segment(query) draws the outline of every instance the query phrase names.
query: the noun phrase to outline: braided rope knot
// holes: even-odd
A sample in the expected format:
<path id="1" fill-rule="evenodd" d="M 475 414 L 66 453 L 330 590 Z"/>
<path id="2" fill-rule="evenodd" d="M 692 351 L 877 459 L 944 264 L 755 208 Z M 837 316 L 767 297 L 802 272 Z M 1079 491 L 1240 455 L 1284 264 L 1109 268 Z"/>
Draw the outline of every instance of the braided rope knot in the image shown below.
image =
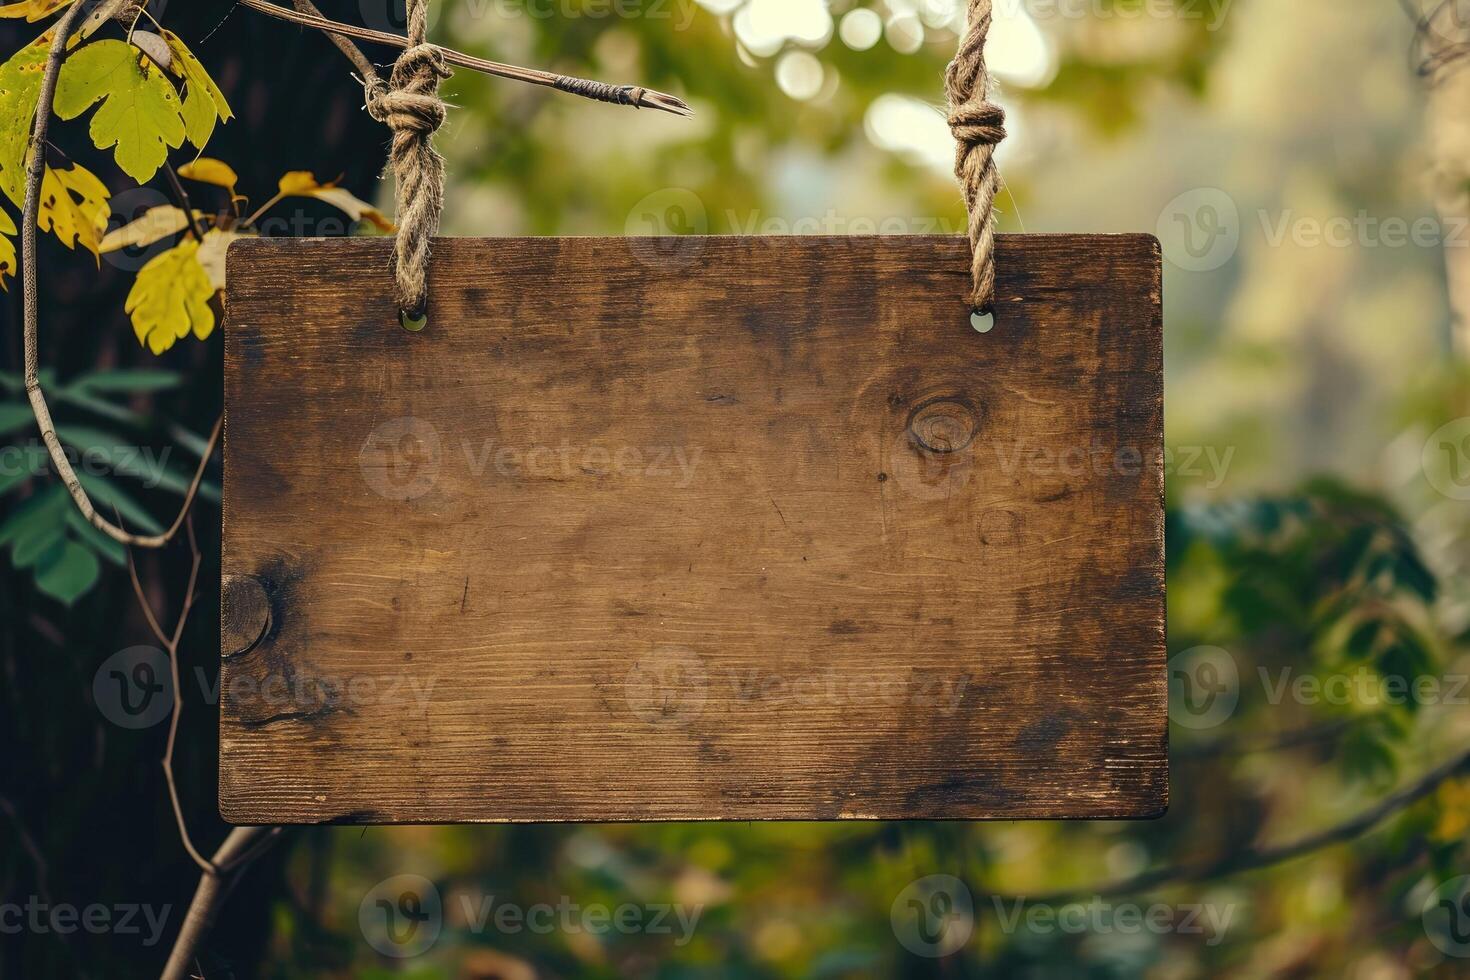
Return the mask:
<path id="1" fill-rule="evenodd" d="M 967 299 L 974 310 L 988 312 L 993 304 L 995 287 L 994 252 L 995 247 L 994 202 L 1000 183 L 994 160 L 995 147 L 1006 137 L 1004 110 L 988 99 L 989 80 L 983 49 L 992 20 L 992 0 L 969 0 L 968 28 L 962 38 L 957 55 L 946 71 L 946 88 L 949 106 L 948 124 L 957 143 L 955 172 L 964 194 L 968 215 L 968 230 L 972 251 L 971 288 Z"/>
<path id="2" fill-rule="evenodd" d="M 948 122 L 951 132 L 957 143 L 964 147 L 988 146 L 994 147 L 1004 140 L 1007 135 L 1004 125 L 1005 115 L 1003 108 L 992 102 L 983 101 L 957 107 L 949 113 Z"/>
<path id="3" fill-rule="evenodd" d="M 422 321 L 428 306 L 427 274 L 431 240 L 437 232 L 443 203 L 444 162 L 432 145 L 432 136 L 446 121 L 446 105 L 437 93 L 440 82 L 452 75 L 439 48 L 423 41 L 423 0 L 415 10 L 411 2 L 410 37 L 415 43 L 404 50 L 396 61 L 388 83 L 375 78 L 366 90 L 366 107 L 372 117 L 388 125 L 393 135 L 388 164 L 396 179 L 397 223 L 394 264 L 397 297 L 406 326 L 410 320 Z"/>
<path id="4" fill-rule="evenodd" d="M 428 137 L 441 127 L 446 117 L 446 106 L 437 94 L 438 83 L 453 75 L 444 60 L 442 52 L 434 45 L 420 44 L 405 50 L 394 65 L 391 86 L 378 78 L 367 94 L 367 108 L 372 117 L 387 125 L 396 133 L 406 131 L 416 136 Z"/>

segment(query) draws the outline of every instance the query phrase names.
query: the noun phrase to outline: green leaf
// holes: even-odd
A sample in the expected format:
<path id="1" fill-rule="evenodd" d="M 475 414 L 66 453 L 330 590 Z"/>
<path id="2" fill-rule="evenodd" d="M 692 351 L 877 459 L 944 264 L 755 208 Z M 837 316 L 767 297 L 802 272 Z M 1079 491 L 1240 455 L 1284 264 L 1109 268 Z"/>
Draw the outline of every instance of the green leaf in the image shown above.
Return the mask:
<path id="1" fill-rule="evenodd" d="M 7 436 L 16 431 L 21 429 L 34 422 L 34 416 L 29 406 L 23 403 L 19 404 L 6 403 L 0 405 L 0 436 Z"/>
<path id="2" fill-rule="evenodd" d="M 65 537 L 64 511 L 41 511 L 16 538 L 11 553 L 12 562 L 17 569 L 24 569 L 36 564 L 61 545 Z"/>
<path id="3" fill-rule="evenodd" d="M 186 138 L 202 151 L 213 132 L 216 121 L 229 122 L 233 114 L 222 92 L 199 61 L 181 40 L 170 31 L 164 30 L 163 36 L 174 56 L 173 69 L 185 80 L 185 93 L 182 109 Z"/>
<path id="4" fill-rule="evenodd" d="M 69 606 L 91 589 L 98 579 L 100 572 L 100 565 L 95 555 L 85 547 L 73 541 L 66 541 L 59 550 L 48 556 L 46 561 L 38 566 L 35 576 L 35 582 L 39 591 Z"/>
<path id="5" fill-rule="evenodd" d="M 0 478 L 0 495 L 7 493 L 24 482 L 45 471 L 45 455 L 44 450 L 27 447 L 6 447 L 0 450 Z M 20 450 L 21 455 L 17 457 L 11 450 Z"/>
<path id="6" fill-rule="evenodd" d="M 83 543 L 102 556 L 117 565 L 125 567 L 127 563 L 126 549 L 121 543 L 106 535 L 95 527 L 81 515 L 80 511 L 73 507 L 66 512 L 66 522 L 76 533 Z"/>
<path id="7" fill-rule="evenodd" d="M 162 534 L 163 526 L 129 495 L 114 483 L 106 478 L 85 473 L 77 473 L 78 479 L 100 512 L 111 519 L 114 511 L 124 519 L 130 528 L 139 529 L 149 534 Z"/>
<path id="8" fill-rule="evenodd" d="M 116 473 L 140 479 L 148 489 L 159 488 L 182 494 L 187 492 L 191 477 L 167 468 L 163 463 L 161 454 L 145 453 L 144 448 L 114 434 L 82 426 L 65 425 L 56 427 L 57 436 L 65 443 L 85 451 L 91 459 L 105 464 Z"/>
<path id="9" fill-rule="evenodd" d="M 54 484 L 30 496 L 16 508 L 0 527 L 0 548 L 12 544 L 32 525 L 54 523 L 60 520 L 62 508 L 69 505 L 68 494 L 60 484 Z"/>
<path id="10" fill-rule="evenodd" d="M 78 377 L 71 382 L 72 386 L 95 392 L 111 393 L 116 392 L 131 394 L 153 392 L 175 388 L 182 383 L 182 375 L 170 370 L 144 368 L 95 371 Z"/>
<path id="11" fill-rule="evenodd" d="M 98 149 L 115 148 L 116 163 L 126 173 L 141 185 L 151 179 L 167 158 L 168 149 L 181 146 L 186 135 L 178 93 L 162 72 L 150 61 L 146 67 L 141 63 L 138 50 L 124 41 L 108 39 L 90 43 L 72 52 L 62 66 L 55 99 L 55 113 L 62 119 L 75 119 L 96 104 L 101 103 L 90 124 L 90 134 Z"/>

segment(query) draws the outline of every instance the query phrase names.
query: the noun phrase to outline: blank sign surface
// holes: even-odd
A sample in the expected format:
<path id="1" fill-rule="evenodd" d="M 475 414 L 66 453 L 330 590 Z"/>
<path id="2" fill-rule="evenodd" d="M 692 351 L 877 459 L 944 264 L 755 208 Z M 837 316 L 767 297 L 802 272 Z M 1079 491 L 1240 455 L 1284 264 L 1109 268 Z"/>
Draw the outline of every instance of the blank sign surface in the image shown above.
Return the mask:
<path id="1" fill-rule="evenodd" d="M 977 333 L 964 306 L 969 254 L 963 238 L 440 239 L 434 246 L 429 329 L 414 335 L 398 327 L 386 239 L 238 241 L 228 255 L 220 807 L 236 823 L 1124 817 L 1157 816 L 1167 804 L 1160 257 L 1149 236 L 1001 236 L 994 329 Z"/>

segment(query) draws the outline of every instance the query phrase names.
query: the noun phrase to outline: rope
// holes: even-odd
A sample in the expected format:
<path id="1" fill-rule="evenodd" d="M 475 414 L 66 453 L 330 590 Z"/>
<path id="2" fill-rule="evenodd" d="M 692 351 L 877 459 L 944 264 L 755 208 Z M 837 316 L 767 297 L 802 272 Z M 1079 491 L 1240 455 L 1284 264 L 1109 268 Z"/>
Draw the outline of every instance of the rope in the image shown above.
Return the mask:
<path id="1" fill-rule="evenodd" d="M 984 58 L 984 45 L 992 20 L 992 0 L 969 0 L 968 25 L 956 56 L 946 70 L 946 85 L 949 108 L 948 122 L 957 144 L 955 172 L 963 190 L 968 213 L 968 232 L 972 250 L 972 282 L 968 301 L 976 312 L 990 313 L 995 291 L 994 250 L 995 246 L 994 203 L 1000 181 L 994 161 L 994 149 L 1005 137 L 1003 109 L 987 99 L 989 79 Z"/>
<path id="2" fill-rule="evenodd" d="M 431 240 L 438 230 L 444 195 L 444 161 L 432 146 L 432 136 L 444 122 L 447 107 L 438 94 L 439 82 L 451 75 L 440 49 L 426 42 L 428 0 L 407 0 L 409 46 L 397 58 L 388 83 L 373 78 L 367 85 L 367 109 L 372 116 L 393 130 L 389 164 L 396 180 L 397 224 L 394 265 L 398 301 L 406 327 L 410 320 L 422 322 L 428 307 L 427 277 Z"/>

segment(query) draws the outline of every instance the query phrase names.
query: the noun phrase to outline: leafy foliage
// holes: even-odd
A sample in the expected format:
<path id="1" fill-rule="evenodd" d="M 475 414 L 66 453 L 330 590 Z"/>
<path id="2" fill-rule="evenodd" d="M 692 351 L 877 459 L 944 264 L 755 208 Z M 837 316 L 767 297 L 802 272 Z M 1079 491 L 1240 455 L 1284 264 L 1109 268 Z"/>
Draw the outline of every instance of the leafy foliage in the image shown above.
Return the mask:
<path id="1" fill-rule="evenodd" d="M 102 561 L 121 567 L 126 563 L 124 548 L 83 519 L 63 486 L 49 478 L 47 451 L 36 437 L 29 406 L 19 397 L 24 389 L 20 377 L 0 374 L 0 390 L 8 393 L 0 403 L 0 438 L 31 434 L 31 438 L 0 447 L 0 496 L 30 494 L 18 503 L 6 500 L 7 517 L 0 525 L 0 550 L 8 550 L 13 568 L 31 571 L 37 590 L 69 606 L 88 592 L 98 581 Z M 159 491 L 181 497 L 186 493 L 193 474 L 185 469 L 168 465 L 169 451 L 156 453 L 138 437 L 151 426 L 149 420 L 119 402 L 136 395 L 166 391 L 179 385 L 179 375 L 167 371 L 105 370 L 82 375 L 61 386 L 49 375 L 41 379 L 59 408 L 68 412 L 56 432 L 78 469 L 78 477 L 101 510 L 114 511 L 130 526 L 155 534 L 163 527 L 123 483 L 128 480 L 147 491 Z M 219 485 L 206 481 L 199 492 L 206 499 L 219 500 Z M 88 419 L 105 420 L 101 426 Z"/>
<path id="2" fill-rule="evenodd" d="M 179 94 L 160 69 L 126 41 L 108 39 L 90 43 L 69 54 L 61 70 L 55 97 L 55 113 L 63 120 L 74 119 L 100 103 L 90 123 L 91 138 L 99 149 L 115 148 L 116 164 L 139 184 L 150 180 L 167 158 L 168 149 L 182 147 L 186 134 Z"/>

